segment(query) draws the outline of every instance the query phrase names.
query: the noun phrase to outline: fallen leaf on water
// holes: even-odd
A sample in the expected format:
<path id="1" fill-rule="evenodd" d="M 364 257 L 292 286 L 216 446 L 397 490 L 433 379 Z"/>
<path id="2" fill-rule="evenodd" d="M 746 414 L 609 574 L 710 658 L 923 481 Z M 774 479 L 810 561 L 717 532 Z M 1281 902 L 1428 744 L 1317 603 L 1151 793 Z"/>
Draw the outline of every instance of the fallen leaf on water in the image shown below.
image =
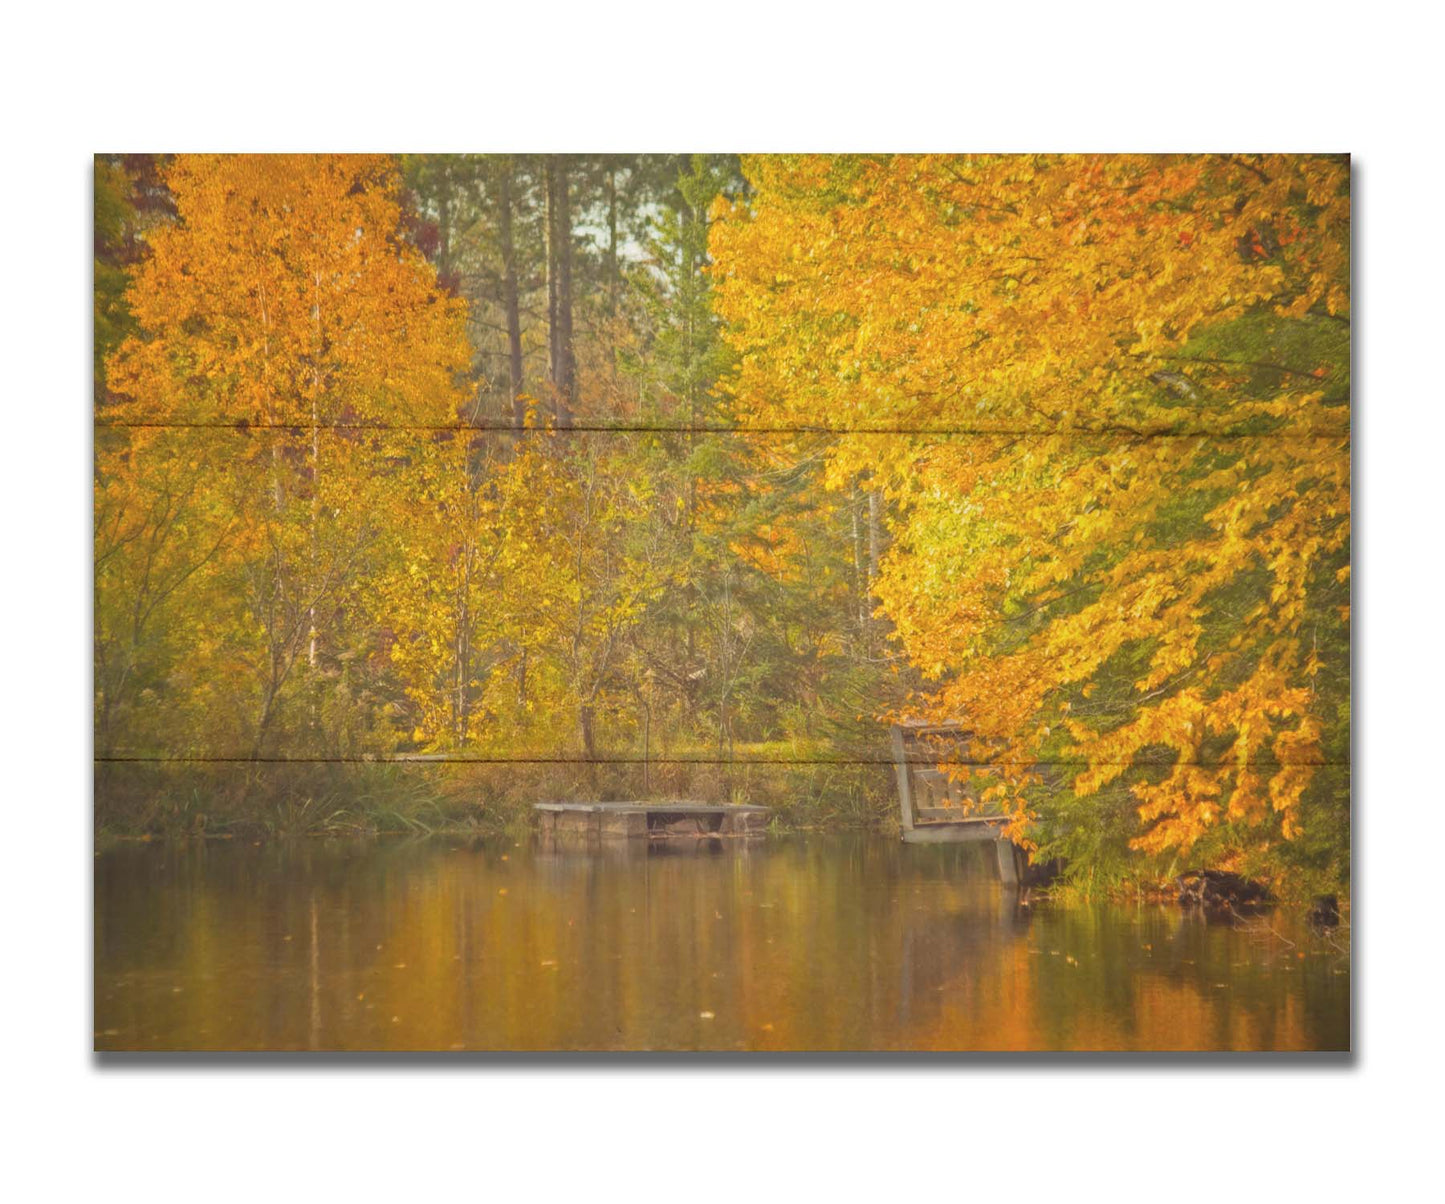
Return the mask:
<path id="1" fill-rule="evenodd" d="M 394 1016 L 390 1019 L 392 1023 L 399 1023 L 399 1016 Z"/>
<path id="2" fill-rule="evenodd" d="M 406 962 L 401 963 L 396 963 L 394 968 L 399 969 L 406 969 Z"/>
<path id="3" fill-rule="evenodd" d="M 774 1026 L 770 1023 L 766 1023 L 761 1026 L 762 1030 L 766 1032 L 770 1032 L 774 1031 Z"/>
<path id="4" fill-rule="evenodd" d="M 508 894 L 507 888 L 501 888 L 497 891 L 499 896 L 504 896 Z"/>
<path id="5" fill-rule="evenodd" d="M 701 1011 L 699 1015 L 701 1019 L 710 1020 L 715 1018 L 715 1014 L 710 1011 Z"/>
<path id="6" fill-rule="evenodd" d="M 546 959 L 541 961 L 540 965 L 543 967 L 555 967 L 558 962 L 554 959 Z"/>

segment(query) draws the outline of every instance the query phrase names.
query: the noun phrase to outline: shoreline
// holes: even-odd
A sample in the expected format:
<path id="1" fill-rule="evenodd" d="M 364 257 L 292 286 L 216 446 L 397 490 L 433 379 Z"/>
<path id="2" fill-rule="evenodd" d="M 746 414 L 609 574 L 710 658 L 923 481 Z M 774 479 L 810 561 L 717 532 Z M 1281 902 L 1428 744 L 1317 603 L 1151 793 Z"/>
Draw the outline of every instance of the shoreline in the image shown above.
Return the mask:
<path id="1" fill-rule="evenodd" d="M 300 831 L 226 831 L 120 832 L 97 828 L 93 834 L 93 856 L 98 857 L 121 848 L 138 846 L 179 847 L 213 842 L 258 847 L 304 842 L 365 841 L 378 844 L 395 841 L 464 840 L 483 843 L 537 839 L 539 833 L 530 821 L 499 826 L 448 824 L 435 827 L 357 828 L 313 828 Z M 1169 906 L 1227 918 L 1227 912 L 1181 904 L 1175 879 L 1142 877 L 1119 884 L 1092 886 L 1066 877 L 1022 887 L 1019 894 L 1028 906 L 1037 900 L 1065 906 L 1099 903 Z M 859 837 L 895 842 L 904 848 L 896 827 L 849 825 L 808 825 L 780 822 L 776 816 L 767 829 L 744 837 L 716 835 L 659 835 L 648 838 L 648 844 L 703 840 L 723 842 L 742 839 L 752 842 L 800 836 Z M 1275 897 L 1263 905 L 1235 914 L 1243 922 L 1282 909 L 1289 912 L 1309 910 L 1319 896 L 1282 882 L 1269 883 Z M 1341 928 L 1349 929 L 1352 892 L 1341 887 L 1337 896 Z"/>

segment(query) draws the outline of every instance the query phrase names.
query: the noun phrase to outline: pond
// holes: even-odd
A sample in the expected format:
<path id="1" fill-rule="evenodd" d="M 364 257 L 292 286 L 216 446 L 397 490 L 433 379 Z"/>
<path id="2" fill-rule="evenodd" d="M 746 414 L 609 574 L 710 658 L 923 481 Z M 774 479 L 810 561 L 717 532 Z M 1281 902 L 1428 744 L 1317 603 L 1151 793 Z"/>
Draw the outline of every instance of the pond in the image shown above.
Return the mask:
<path id="1" fill-rule="evenodd" d="M 95 885 L 95 1046 L 105 1050 L 1337 1050 L 1349 1048 L 1351 995 L 1347 932 L 1313 932 L 1301 913 L 1281 909 L 1240 922 L 1212 922 L 1168 904 L 1030 902 L 1000 883 L 991 845 L 910 846 L 879 836 L 819 835 L 760 839 L 637 841 L 557 847 L 527 840 L 220 841 L 127 845 L 97 855 Z"/>

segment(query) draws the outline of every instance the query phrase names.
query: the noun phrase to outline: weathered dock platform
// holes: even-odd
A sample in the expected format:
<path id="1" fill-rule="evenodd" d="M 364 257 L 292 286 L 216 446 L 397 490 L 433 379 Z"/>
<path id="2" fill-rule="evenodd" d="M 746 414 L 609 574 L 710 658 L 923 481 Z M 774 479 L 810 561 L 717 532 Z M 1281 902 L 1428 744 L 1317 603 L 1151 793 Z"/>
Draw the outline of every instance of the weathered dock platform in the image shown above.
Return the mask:
<path id="1" fill-rule="evenodd" d="M 665 802 L 650 803 L 636 802 L 548 802 L 535 804 L 541 832 L 545 834 L 595 835 L 608 837 L 727 836 L 760 833 L 768 823 L 770 809 L 762 806 Z"/>

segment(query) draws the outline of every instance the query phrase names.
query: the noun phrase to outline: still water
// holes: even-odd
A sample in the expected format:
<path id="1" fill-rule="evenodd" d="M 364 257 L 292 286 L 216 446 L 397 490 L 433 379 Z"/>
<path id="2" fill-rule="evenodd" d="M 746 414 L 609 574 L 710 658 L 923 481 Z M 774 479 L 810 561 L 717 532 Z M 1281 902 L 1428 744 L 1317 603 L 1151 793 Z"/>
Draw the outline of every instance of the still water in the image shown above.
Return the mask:
<path id="1" fill-rule="evenodd" d="M 1019 1050 L 1346 1049 L 1349 1043 L 1350 980 L 1347 933 L 1315 934 L 1301 916 L 1282 909 L 1241 924 L 1212 923 L 1168 905 L 1023 903 L 998 880 L 991 846 L 906 846 L 884 837 L 837 836 L 627 843 L 559 848 L 509 840 L 210 842 L 122 847 L 97 856 L 95 888 L 95 1045 L 102 1050 Z"/>

